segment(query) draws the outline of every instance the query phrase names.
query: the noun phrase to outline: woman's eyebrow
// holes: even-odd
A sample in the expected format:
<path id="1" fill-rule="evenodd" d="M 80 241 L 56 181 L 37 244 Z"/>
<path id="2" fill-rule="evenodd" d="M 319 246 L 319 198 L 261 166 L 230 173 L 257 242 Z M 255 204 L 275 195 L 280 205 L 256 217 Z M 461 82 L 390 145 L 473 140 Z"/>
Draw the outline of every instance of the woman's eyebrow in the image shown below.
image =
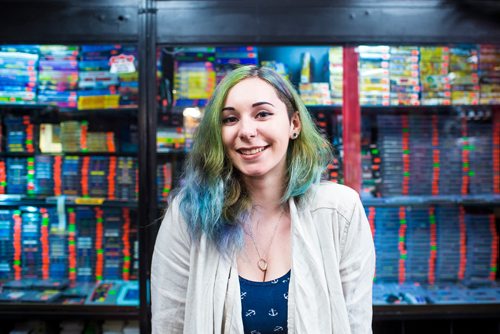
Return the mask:
<path id="1" fill-rule="evenodd" d="M 269 105 L 273 107 L 275 107 L 272 103 L 264 101 L 260 101 L 252 104 L 252 108 L 262 105 Z M 222 108 L 221 112 L 228 111 L 235 111 L 235 108 L 230 106 L 229 106 Z"/>
<path id="2" fill-rule="evenodd" d="M 235 108 L 233 107 L 225 107 L 223 108 L 222 108 L 221 112 L 228 111 L 235 111 Z"/>
<path id="3" fill-rule="evenodd" d="M 257 102 L 253 104 L 252 103 L 252 107 L 255 107 L 266 104 L 268 105 L 272 105 L 270 106 L 274 107 L 274 105 L 268 102 L 264 101 L 260 102 Z"/>

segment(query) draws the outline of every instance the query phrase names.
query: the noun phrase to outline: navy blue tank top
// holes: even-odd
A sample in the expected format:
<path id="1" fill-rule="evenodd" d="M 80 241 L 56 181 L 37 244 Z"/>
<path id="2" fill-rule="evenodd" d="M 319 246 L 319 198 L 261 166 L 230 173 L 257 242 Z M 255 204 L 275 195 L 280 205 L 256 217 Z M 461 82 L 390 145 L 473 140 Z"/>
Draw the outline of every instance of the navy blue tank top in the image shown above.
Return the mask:
<path id="1" fill-rule="evenodd" d="M 275 280 L 264 282 L 255 282 L 239 277 L 242 309 L 242 315 L 244 331 L 245 334 L 257 334 L 288 333 L 287 322 L 288 306 L 287 308 L 289 285 L 291 270 L 287 274 Z"/>

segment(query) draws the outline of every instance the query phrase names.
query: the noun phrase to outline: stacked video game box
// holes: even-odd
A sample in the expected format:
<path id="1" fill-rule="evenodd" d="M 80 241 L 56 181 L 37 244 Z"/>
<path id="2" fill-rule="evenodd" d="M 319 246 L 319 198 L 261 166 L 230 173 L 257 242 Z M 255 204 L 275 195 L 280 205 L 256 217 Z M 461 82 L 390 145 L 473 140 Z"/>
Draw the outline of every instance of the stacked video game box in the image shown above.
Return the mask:
<path id="1" fill-rule="evenodd" d="M 19 157 L 8 157 L 6 160 L 7 177 L 6 178 L 6 194 L 17 194 L 22 195 L 26 194 L 28 185 L 27 180 L 27 158 Z"/>
<path id="2" fill-rule="evenodd" d="M 88 165 L 84 167 L 87 173 L 86 184 L 87 193 L 81 194 L 85 196 L 104 198 L 108 198 L 108 192 L 110 187 L 114 187 L 114 179 L 109 180 L 108 176 L 110 173 L 109 169 L 110 161 L 110 157 L 100 156 L 92 156 L 83 158 L 87 160 Z"/>
<path id="3" fill-rule="evenodd" d="M 462 156 L 461 127 L 462 127 L 460 118 L 454 116 L 444 115 L 438 115 L 438 122 L 439 142 L 438 146 L 439 154 L 439 180 L 438 191 L 439 195 L 457 195 L 461 193 L 462 189 Z"/>
<path id="4" fill-rule="evenodd" d="M 438 47 L 420 47 L 420 79 L 422 86 L 422 90 L 421 101 L 422 105 L 451 105 L 451 100 L 450 81 L 449 72 L 450 52 L 449 47 L 436 46 Z"/>
<path id="5" fill-rule="evenodd" d="M 80 152 L 85 148 L 82 145 L 82 138 L 85 142 L 86 140 L 84 129 L 85 123 L 78 121 L 65 121 L 60 124 L 60 135 L 62 147 L 62 152 Z"/>
<path id="6" fill-rule="evenodd" d="M 0 47 L 0 104 L 37 104 L 37 99 L 38 63 L 39 59 L 38 50 L 38 46 L 34 45 L 4 45 Z"/>
<path id="7" fill-rule="evenodd" d="M 459 280 L 460 260 L 461 262 L 460 251 L 460 239 L 459 216 L 459 208 L 456 206 L 437 206 L 436 209 L 437 239 L 437 247 L 436 270 L 435 274 L 436 282 L 455 282 Z"/>
<path id="8" fill-rule="evenodd" d="M 409 154 L 410 158 L 409 175 L 409 195 L 428 195 L 432 194 L 433 154 L 431 145 L 432 129 L 429 125 L 431 122 L 431 116 L 418 114 L 413 114 L 408 117 L 409 123 Z"/>
<path id="9" fill-rule="evenodd" d="M 229 46 L 227 47 L 217 47 L 215 50 L 215 62 L 216 78 L 216 82 L 219 83 L 226 74 L 239 66 L 250 65 L 258 65 L 258 54 L 256 46 Z"/>
<path id="10" fill-rule="evenodd" d="M 494 237 L 490 225 L 491 215 L 485 214 L 465 214 L 465 220 L 467 235 L 467 264 L 465 274 L 465 279 L 470 282 L 484 282 L 490 280 L 491 264 L 492 257 L 499 251 L 496 249 L 492 249 L 492 241 Z"/>
<path id="11" fill-rule="evenodd" d="M 41 104 L 55 105 L 59 107 L 70 108 L 76 108 L 77 104 L 78 74 L 78 46 L 52 45 L 40 45 L 39 75 L 38 92 L 38 102 Z"/>
<path id="12" fill-rule="evenodd" d="M 468 130 L 468 139 L 469 143 L 468 147 L 469 151 L 469 194 L 494 194 L 494 175 L 493 162 L 494 158 L 493 151 L 493 128 L 492 123 L 479 120 L 468 120 L 467 124 Z"/>
<path id="13" fill-rule="evenodd" d="M 91 209 L 93 208 L 81 206 L 82 207 L 75 207 L 74 210 L 76 217 L 77 224 L 76 225 L 76 252 L 77 256 L 76 267 L 76 278 L 78 282 L 93 282 L 95 279 L 94 275 L 96 262 L 96 251 L 94 246 L 96 242 L 96 219 L 94 210 Z"/>
<path id="14" fill-rule="evenodd" d="M 35 126 L 30 116 L 13 116 L 9 115 L 4 118 L 4 123 L 6 135 L 6 152 L 14 152 L 21 153 L 19 152 L 32 153 L 35 151 L 34 138 Z"/>
<path id="15" fill-rule="evenodd" d="M 14 260 L 14 250 L 13 246 L 14 238 L 14 217 L 13 219 L 14 210 L 2 209 L 0 212 L 0 279 L 4 280 L 11 279 L 14 277 L 12 265 Z"/>
<path id="16" fill-rule="evenodd" d="M 431 248 L 430 241 L 430 229 L 429 212 L 427 207 L 407 207 L 406 211 L 407 227 L 405 245 L 407 253 L 406 266 L 406 281 L 413 282 L 426 283 L 428 280 L 429 264 L 430 252 Z"/>
<path id="17" fill-rule="evenodd" d="M 22 221 L 21 244 L 21 260 L 22 278 L 38 278 L 42 276 L 41 270 L 42 258 L 41 235 L 40 231 L 41 223 L 41 215 L 27 207 L 25 208 L 21 207 L 22 212 L 21 215 Z"/>
<path id="18" fill-rule="evenodd" d="M 158 164 L 157 171 L 157 184 L 158 200 L 162 202 L 166 201 L 172 187 L 172 163 L 167 162 L 165 163 Z"/>
<path id="19" fill-rule="evenodd" d="M 358 47 L 359 53 L 359 67 L 358 71 L 359 77 L 359 88 L 360 104 L 367 106 L 388 106 L 390 103 L 390 77 L 389 72 L 390 50 L 390 46 L 362 46 L 364 45 Z"/>
<path id="20" fill-rule="evenodd" d="M 418 47 L 408 46 L 406 47 L 390 47 L 390 63 L 389 67 L 390 85 L 390 105 L 420 105 L 420 92 L 419 49 Z"/>
<path id="21" fill-rule="evenodd" d="M 122 209 L 118 208 L 104 208 L 103 213 L 104 235 L 103 244 L 104 269 L 103 272 L 105 279 L 121 279 L 123 259 L 122 252 L 123 245 L 121 241 L 122 237 L 122 226 L 123 222 L 122 215 Z"/>
<path id="22" fill-rule="evenodd" d="M 138 163 L 136 158 L 130 157 L 118 157 L 115 180 L 116 187 L 115 196 L 116 200 L 128 200 L 132 201 L 138 199 Z"/>
<path id="23" fill-rule="evenodd" d="M 500 103 L 500 46 L 496 45 L 481 45 L 479 51 L 479 72 L 480 94 L 480 104 L 488 105 Z"/>
<path id="24" fill-rule="evenodd" d="M 54 164 L 54 157 L 46 155 L 36 155 L 34 159 L 34 185 L 33 194 L 40 196 L 49 196 L 54 194 L 54 178 L 53 174 Z"/>
<path id="25" fill-rule="evenodd" d="M 56 207 L 48 207 L 44 209 L 46 212 L 45 217 L 42 215 L 42 224 L 44 224 L 44 219 L 48 220 L 47 222 L 49 230 L 49 254 L 50 258 L 49 273 L 50 271 L 49 277 L 52 279 L 68 279 L 68 247 L 67 232 L 65 222 L 65 216 L 62 223 L 59 219 L 60 215 Z"/>
<path id="26" fill-rule="evenodd" d="M 175 50 L 174 63 L 174 92 L 173 97 L 175 106 L 182 107 L 187 107 L 198 106 L 203 107 L 211 96 L 215 88 L 216 83 L 215 60 L 215 47 L 187 47 L 185 48 L 179 48 Z"/>
<path id="27" fill-rule="evenodd" d="M 376 232 L 374 241 L 377 252 L 376 263 L 376 278 L 377 282 L 398 282 L 399 266 L 400 255 L 398 251 L 399 243 L 399 229 L 400 225 L 399 216 L 399 207 L 377 207 L 375 217 L 375 228 Z"/>
<path id="28" fill-rule="evenodd" d="M 396 196 L 402 194 L 403 184 L 403 164 L 402 131 L 402 126 L 401 117 L 397 115 L 377 115 L 378 139 L 377 145 L 380 151 L 381 165 L 381 176 L 382 182 L 380 186 L 380 191 L 382 196 Z"/>
<path id="29" fill-rule="evenodd" d="M 475 105 L 479 103 L 479 91 L 480 93 L 478 70 L 478 57 L 479 53 L 475 45 L 468 46 L 454 46 L 450 48 L 450 64 L 449 73 L 451 88 L 451 103 L 454 105 Z"/>
<path id="30" fill-rule="evenodd" d="M 82 193 L 81 170 L 82 162 L 82 157 L 78 156 L 64 156 L 62 164 L 62 192 L 64 195 L 75 196 L 80 196 Z"/>
<path id="31" fill-rule="evenodd" d="M 80 51 L 79 74 L 79 84 L 78 109 L 101 109 L 118 108 L 120 103 L 120 97 L 118 89 L 119 85 L 119 79 L 118 74 L 110 72 L 110 66 L 109 61 L 112 56 L 118 56 L 121 52 L 121 45 L 82 45 Z"/>
<path id="32" fill-rule="evenodd" d="M 329 78 L 331 97 L 331 104 L 336 105 L 342 105 L 343 101 L 343 47 L 331 47 L 328 52 L 329 66 Z"/>
<path id="33" fill-rule="evenodd" d="M 122 72 L 118 72 L 118 77 L 119 83 L 118 92 L 120 96 L 119 104 L 119 108 L 134 108 L 138 107 L 139 103 L 139 73 L 137 69 L 138 61 L 138 51 L 135 46 L 127 45 L 122 45 L 121 54 L 129 57 L 132 56 L 134 57 L 134 66 L 135 71 L 129 72 L 128 73 Z"/>

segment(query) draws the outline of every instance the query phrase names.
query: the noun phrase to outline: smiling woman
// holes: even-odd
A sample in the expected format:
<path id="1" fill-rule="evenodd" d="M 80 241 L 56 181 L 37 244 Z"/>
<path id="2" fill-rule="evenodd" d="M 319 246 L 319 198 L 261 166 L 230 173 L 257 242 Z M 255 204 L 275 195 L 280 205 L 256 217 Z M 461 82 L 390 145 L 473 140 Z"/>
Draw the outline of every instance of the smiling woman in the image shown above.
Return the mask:
<path id="1" fill-rule="evenodd" d="M 295 133 L 299 133 L 301 123 L 297 112 L 293 112 L 291 119 L 288 115 L 286 106 L 279 98 L 275 90 L 271 85 L 259 78 L 248 78 L 238 83 L 230 90 L 226 100 L 225 106 L 222 110 L 222 139 L 226 154 L 230 159 L 232 164 L 241 174 L 246 183 L 252 182 L 252 177 L 266 178 L 267 182 L 282 184 L 285 179 L 286 167 L 286 157 L 289 141 Z"/>
<path id="2" fill-rule="evenodd" d="M 284 333 L 333 333 L 366 333 L 371 332 L 371 290 L 374 268 L 374 247 L 369 226 L 357 193 L 349 188 L 331 183 L 320 183 L 320 177 L 332 157 L 330 144 L 319 134 L 307 110 L 290 83 L 270 69 L 249 66 L 236 69 L 225 77 L 216 89 L 206 108 L 205 115 L 195 136 L 193 148 L 189 156 L 182 187 L 175 192 L 161 226 L 155 247 L 152 268 L 152 322 L 155 333 L 269 333 L 277 331 Z"/>

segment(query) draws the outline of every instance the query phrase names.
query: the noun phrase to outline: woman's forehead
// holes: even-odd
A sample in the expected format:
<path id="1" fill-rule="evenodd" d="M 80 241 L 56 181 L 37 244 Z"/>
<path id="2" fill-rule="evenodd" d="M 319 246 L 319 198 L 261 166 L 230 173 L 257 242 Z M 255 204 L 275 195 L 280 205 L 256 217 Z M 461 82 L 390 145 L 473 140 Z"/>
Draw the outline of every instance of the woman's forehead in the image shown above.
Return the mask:
<path id="1" fill-rule="evenodd" d="M 226 98 L 226 103 L 234 103 L 239 102 L 249 101 L 256 102 L 253 100 L 275 100 L 279 98 L 274 87 L 266 81 L 259 78 L 246 78 L 238 83 L 230 89 Z"/>

